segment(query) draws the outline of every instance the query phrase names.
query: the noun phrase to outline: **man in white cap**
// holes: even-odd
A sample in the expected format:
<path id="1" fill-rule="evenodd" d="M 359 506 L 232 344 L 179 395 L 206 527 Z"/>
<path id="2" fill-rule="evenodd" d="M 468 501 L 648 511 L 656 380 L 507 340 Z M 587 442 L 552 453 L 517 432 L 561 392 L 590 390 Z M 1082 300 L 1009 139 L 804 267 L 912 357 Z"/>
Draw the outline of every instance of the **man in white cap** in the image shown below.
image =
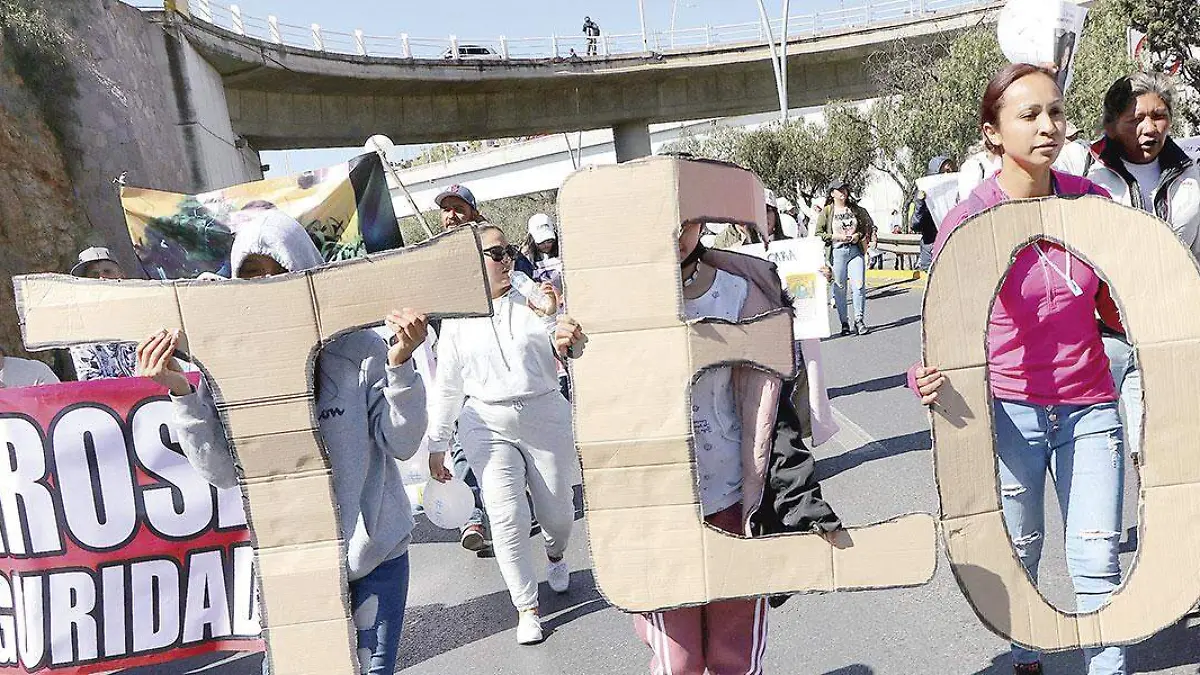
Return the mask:
<path id="1" fill-rule="evenodd" d="M 81 381 L 134 376 L 137 370 L 136 343 L 111 342 L 72 346 L 70 350 L 77 380 Z M 111 254 L 110 249 L 103 247 L 91 247 L 80 252 L 76 264 L 70 269 L 73 276 L 95 279 L 114 280 L 126 279 L 127 275 Z"/>
<path id="2" fill-rule="evenodd" d="M 787 197 L 781 196 L 776 199 L 776 207 L 779 214 L 780 226 L 785 236 L 789 238 L 808 237 L 807 227 L 799 222 L 797 215 L 796 206 Z"/>

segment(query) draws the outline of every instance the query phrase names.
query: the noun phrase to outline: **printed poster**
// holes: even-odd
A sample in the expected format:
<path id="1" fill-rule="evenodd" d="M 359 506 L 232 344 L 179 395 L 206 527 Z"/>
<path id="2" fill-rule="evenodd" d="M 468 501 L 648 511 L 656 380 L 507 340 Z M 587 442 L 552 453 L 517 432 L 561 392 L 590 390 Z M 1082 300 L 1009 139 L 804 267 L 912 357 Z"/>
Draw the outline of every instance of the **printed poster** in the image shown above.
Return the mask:
<path id="1" fill-rule="evenodd" d="M 1001 10 L 997 25 L 997 36 L 1002 51 L 1011 63 L 1054 64 L 1058 70 L 1058 83 L 1064 94 L 1069 87 L 1073 62 L 1083 30 L 1087 9 L 1066 0 L 1009 0 Z"/>
<path id="2" fill-rule="evenodd" d="M 795 340 L 825 338 L 831 335 L 829 320 L 829 287 L 827 279 L 821 270 L 826 264 L 824 242 L 817 237 L 772 241 L 766 249 L 762 244 L 752 244 L 735 248 L 737 252 L 767 259 L 776 264 L 781 281 L 793 299 L 795 314 L 793 330 Z"/>
<path id="3" fill-rule="evenodd" d="M 230 278 L 229 260 L 234 234 L 240 224 L 271 218 L 285 218 L 302 224 L 328 263 L 404 246 L 378 153 L 371 152 L 332 167 L 238 185 L 200 194 L 188 195 L 141 188 L 122 187 L 121 199 L 134 249 L 149 279 L 194 278 L 206 272 Z"/>
<path id="4" fill-rule="evenodd" d="M 0 390 L 0 439 L 9 451 L 0 454 L 0 641 L 0 666 L 5 672 L 85 674 L 148 666 L 215 651 L 262 651 L 253 551 L 240 488 L 216 489 L 200 478 L 182 454 L 171 426 L 171 405 L 164 389 L 146 378 L 126 378 Z"/>

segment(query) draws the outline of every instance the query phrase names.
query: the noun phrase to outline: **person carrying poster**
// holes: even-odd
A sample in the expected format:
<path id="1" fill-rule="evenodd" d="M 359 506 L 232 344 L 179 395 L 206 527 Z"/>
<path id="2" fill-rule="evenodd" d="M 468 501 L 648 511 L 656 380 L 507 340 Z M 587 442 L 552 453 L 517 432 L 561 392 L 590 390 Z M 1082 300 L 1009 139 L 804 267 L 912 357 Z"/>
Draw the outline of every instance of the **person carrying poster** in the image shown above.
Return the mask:
<path id="1" fill-rule="evenodd" d="M 69 348 L 76 379 L 80 381 L 133 376 L 137 369 L 136 343 L 108 342 L 74 346 Z M 113 257 L 109 249 L 104 247 L 89 247 L 79 253 L 76 264 L 70 270 L 72 276 L 95 279 L 119 280 L 127 278 L 125 271 Z"/>
<path id="2" fill-rule="evenodd" d="M 530 503 L 544 535 L 548 583 L 556 593 L 567 592 L 571 575 L 564 555 L 571 535 L 575 516 L 572 481 L 576 459 L 570 403 L 560 393 L 557 364 L 579 355 L 586 338 L 578 324 L 568 315 L 558 313 L 559 294 L 549 282 L 540 286 L 552 302 L 538 310 L 510 284 L 517 251 L 497 226 L 488 225 L 478 228 L 495 312 L 491 317 L 444 320 L 437 348 L 438 371 L 430 396 L 430 473 L 439 482 L 452 478 L 443 461 L 455 438 L 479 483 L 491 525 L 493 549 L 518 617 L 517 643 L 532 644 L 543 641 L 536 577 L 526 537 L 531 525 Z"/>
<path id="3" fill-rule="evenodd" d="M 780 380 L 745 366 L 727 366 L 705 371 L 692 386 L 693 434 L 701 509 L 706 522 L 726 532 L 754 536 L 790 531 L 820 533 L 831 541 L 842 524 L 822 495 L 814 475 L 815 461 L 801 439 L 801 424 L 792 398 L 797 382 Z M 635 632 L 653 650 L 650 671 L 690 675 L 709 673 L 760 673 L 765 656 L 769 607 L 783 603 L 785 597 L 728 600 L 635 616 Z M 791 306 L 773 264 L 751 256 L 706 248 L 699 243 L 703 223 L 684 222 L 678 240 L 684 308 L 688 319 L 710 318 L 736 322 Z M 774 420 L 770 426 L 742 424 L 742 419 Z M 748 485 L 763 485 L 761 494 L 748 494 L 743 488 Z M 753 465 L 744 464 L 742 457 L 754 457 Z"/>
<path id="4" fill-rule="evenodd" d="M 419 449 L 426 427 L 425 391 L 410 357 L 426 337 L 426 320 L 409 309 L 391 313 L 384 321 L 394 334 L 387 345 L 373 329 L 351 332 L 333 340 L 320 352 L 315 369 L 315 409 L 320 435 L 328 452 L 341 536 L 344 542 L 352 611 L 358 631 L 358 651 L 364 674 L 389 675 L 395 670 L 409 578 L 408 546 L 414 521 L 397 460 L 406 460 Z M 158 331 L 138 346 L 139 373 L 169 388 L 180 445 L 192 466 L 215 487 L 237 486 L 240 474 L 206 380 L 193 389 L 173 357 L 182 336 L 177 332 Z M 264 218 L 240 226 L 231 248 L 230 268 L 238 279 L 253 279 L 316 268 L 324 261 L 306 231 L 290 218 Z"/>
<path id="5" fill-rule="evenodd" d="M 1017 253 L 998 293 L 988 325 L 988 367 L 995 423 L 1001 504 L 1007 530 L 1020 561 L 1036 585 L 1045 536 L 1044 491 L 1048 472 L 1053 482 L 1066 526 L 1066 556 L 1079 612 L 1090 612 L 1103 605 L 1122 580 L 1118 552 L 1121 537 L 1124 478 L 1123 434 L 1116 403 L 1117 396 L 1095 316 L 1115 332 L 1124 333 L 1119 312 L 1106 284 L 1090 266 L 1056 243 L 1038 239 Z M 1087 179 L 1051 170 L 1065 140 L 1066 122 L 1062 92 L 1049 68 L 1013 63 L 990 80 L 981 101 L 981 127 L 990 148 L 1004 159 L 999 175 L 985 181 L 948 214 L 934 246 L 935 261 L 950 234 L 968 218 L 1006 200 L 1073 195 L 1109 196 L 1107 191 Z M 1085 648 L 1089 675 L 1122 675 L 1126 672 L 1124 647 Z M 936 405 L 945 377 L 932 363 L 910 369 L 909 384 L 927 405 Z M 1014 644 L 1011 651 L 1017 675 L 1041 674 L 1040 654 Z"/>

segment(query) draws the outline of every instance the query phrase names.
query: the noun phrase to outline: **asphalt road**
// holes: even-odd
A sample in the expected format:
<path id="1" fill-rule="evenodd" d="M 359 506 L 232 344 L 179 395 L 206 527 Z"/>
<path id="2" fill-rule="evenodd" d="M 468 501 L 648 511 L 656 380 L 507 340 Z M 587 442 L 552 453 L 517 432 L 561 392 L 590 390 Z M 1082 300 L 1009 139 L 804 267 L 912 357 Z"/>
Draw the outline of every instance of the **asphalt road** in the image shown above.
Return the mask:
<path id="1" fill-rule="evenodd" d="M 541 584 L 542 609 L 549 635 L 541 646 L 517 646 L 515 639 L 516 619 L 495 562 L 461 550 L 453 533 L 436 530 L 421 518 L 410 554 L 412 572 L 400 668 L 405 675 L 588 673 L 615 675 L 646 673 L 650 651 L 634 637 L 631 617 L 607 605 L 594 588 L 583 519 L 567 554 L 573 570 L 571 592 L 560 597 Z M 874 288 L 869 295 L 867 323 L 875 329 L 867 336 L 829 339 L 823 346 L 830 395 L 843 431 L 817 450 L 819 474 L 827 497 L 847 524 L 863 524 L 914 511 L 938 513 L 926 413 L 904 386 L 904 371 L 918 356 L 921 284 L 911 283 Z M 1006 643 L 980 624 L 956 585 L 940 543 L 936 577 L 928 584 L 910 589 L 801 596 L 772 612 L 765 668 L 770 673 L 845 675 L 1012 673 Z M 1200 674 L 1200 627 L 1181 622 L 1129 650 L 1130 673 Z M 1048 599 L 1067 610 L 1074 606 L 1062 553 L 1061 523 L 1055 505 L 1048 505 L 1048 532 L 1041 586 Z M 1136 472 L 1130 470 L 1122 560 L 1125 570 L 1132 564 L 1136 546 Z M 1046 672 L 1060 675 L 1086 673 L 1080 653 L 1068 652 L 1045 656 Z M 211 661 L 180 672 L 254 672 L 254 655 L 213 666 Z"/>

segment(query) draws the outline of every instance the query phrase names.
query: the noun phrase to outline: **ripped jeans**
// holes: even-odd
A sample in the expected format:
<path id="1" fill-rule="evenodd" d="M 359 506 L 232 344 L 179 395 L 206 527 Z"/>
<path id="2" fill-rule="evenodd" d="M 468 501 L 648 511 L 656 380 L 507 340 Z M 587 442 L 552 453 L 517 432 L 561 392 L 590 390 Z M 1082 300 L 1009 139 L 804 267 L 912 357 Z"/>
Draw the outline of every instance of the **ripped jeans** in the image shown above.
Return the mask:
<path id="1" fill-rule="evenodd" d="M 1017 554 L 1036 585 L 1044 540 L 1045 474 L 1050 473 L 1064 515 L 1066 559 L 1076 595 L 1077 611 L 1086 612 L 1098 609 L 1121 583 L 1118 549 L 1122 530 L 1122 507 L 1124 484 L 1124 461 L 1122 429 L 1116 402 L 1087 405 L 1038 406 L 1026 403 L 993 400 L 1003 517 Z M 1084 649 L 1090 675 L 1125 675 L 1125 649 L 1118 647 Z M 1038 653 L 1013 645 L 1012 654 L 1015 663 L 1038 662 Z"/>

